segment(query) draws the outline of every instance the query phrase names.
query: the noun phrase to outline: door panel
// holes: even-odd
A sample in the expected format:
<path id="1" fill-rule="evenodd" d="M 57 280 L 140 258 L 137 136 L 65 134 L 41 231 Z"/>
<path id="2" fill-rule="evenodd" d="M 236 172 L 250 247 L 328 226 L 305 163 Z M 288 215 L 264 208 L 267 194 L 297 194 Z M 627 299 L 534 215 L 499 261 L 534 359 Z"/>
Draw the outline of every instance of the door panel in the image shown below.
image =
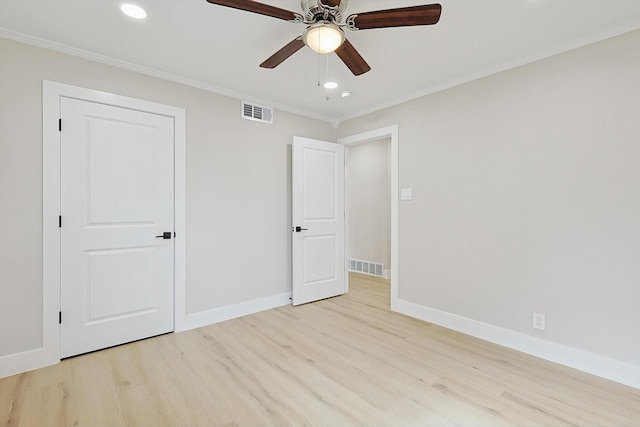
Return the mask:
<path id="1" fill-rule="evenodd" d="M 156 129 L 136 123 L 122 123 L 100 117 L 87 118 L 89 136 L 88 140 L 89 168 L 89 224 L 112 223 L 151 223 L 154 218 L 154 134 Z"/>
<path id="2" fill-rule="evenodd" d="M 88 302 L 87 323 L 113 318 L 120 316 L 152 310 L 156 305 L 156 299 L 153 273 L 155 269 L 155 261 L 157 254 L 154 247 L 95 251 L 86 251 L 88 263 L 88 271 L 87 290 Z M 120 297 L 126 294 L 126 298 Z"/>
<path id="3" fill-rule="evenodd" d="M 304 173 L 303 206 L 304 210 L 303 215 L 303 221 L 337 221 L 336 202 L 336 164 L 338 153 L 332 151 L 334 147 L 329 147 L 331 151 L 326 151 L 307 147 L 303 148 L 304 157 L 303 162 Z"/>
<path id="4" fill-rule="evenodd" d="M 292 300 L 294 305 L 302 304 L 338 295 L 345 293 L 345 264 L 344 189 L 344 146 L 333 143 L 296 137 L 293 144 L 292 189 L 292 214 L 294 230 L 292 240 L 293 290 Z M 300 227 L 300 232 L 295 231 L 295 227 Z"/>
<path id="5" fill-rule="evenodd" d="M 322 281 L 335 280 L 337 271 L 336 261 L 337 249 L 336 236 L 332 235 L 325 235 L 323 236 L 311 236 L 303 237 L 304 241 L 304 282 L 306 286 Z"/>
<path id="6" fill-rule="evenodd" d="M 61 209 L 62 213 L 61 246 L 61 358 L 173 331 L 173 240 L 157 239 L 166 231 L 173 232 L 173 119 L 164 116 L 62 97 L 61 107 L 63 126 L 61 137 Z"/>

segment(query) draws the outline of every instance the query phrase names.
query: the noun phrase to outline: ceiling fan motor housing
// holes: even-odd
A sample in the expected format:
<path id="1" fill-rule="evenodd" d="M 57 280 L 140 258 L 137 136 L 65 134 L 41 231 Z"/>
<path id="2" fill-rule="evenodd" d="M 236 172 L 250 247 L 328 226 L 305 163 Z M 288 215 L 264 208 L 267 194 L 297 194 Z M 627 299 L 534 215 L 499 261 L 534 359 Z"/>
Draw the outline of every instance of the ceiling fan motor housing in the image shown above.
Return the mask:
<path id="1" fill-rule="evenodd" d="M 343 21 L 343 14 L 347 6 L 348 0 L 341 0 L 337 6 L 331 6 L 326 4 L 321 0 L 301 0 L 301 6 L 304 12 L 305 21 L 308 22 L 329 21 L 339 23 Z M 329 2 L 325 0 L 326 3 L 330 3 Z"/>

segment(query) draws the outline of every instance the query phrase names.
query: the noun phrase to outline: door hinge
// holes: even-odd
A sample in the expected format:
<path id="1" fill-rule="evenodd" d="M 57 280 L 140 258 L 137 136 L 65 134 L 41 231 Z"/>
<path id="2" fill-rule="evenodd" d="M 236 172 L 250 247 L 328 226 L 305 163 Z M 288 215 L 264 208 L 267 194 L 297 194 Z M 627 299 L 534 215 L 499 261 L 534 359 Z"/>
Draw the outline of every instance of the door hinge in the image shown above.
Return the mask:
<path id="1" fill-rule="evenodd" d="M 59 124 L 59 131 L 62 131 L 62 120 L 60 117 L 59 121 L 58 126 Z"/>
<path id="2" fill-rule="evenodd" d="M 59 317 L 58 321 L 59 319 L 59 324 L 63 323 L 62 322 L 62 314 L 60 310 L 59 313 Z"/>
<path id="3" fill-rule="evenodd" d="M 59 228 L 63 227 L 62 226 L 62 217 L 63 216 L 59 215 Z"/>

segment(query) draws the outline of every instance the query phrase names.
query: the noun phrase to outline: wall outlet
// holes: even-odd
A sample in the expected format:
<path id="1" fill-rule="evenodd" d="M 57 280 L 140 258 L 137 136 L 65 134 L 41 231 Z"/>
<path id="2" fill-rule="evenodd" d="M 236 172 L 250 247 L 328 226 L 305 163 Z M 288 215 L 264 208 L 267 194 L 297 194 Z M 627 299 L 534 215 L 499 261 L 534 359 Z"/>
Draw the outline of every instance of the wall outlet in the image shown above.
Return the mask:
<path id="1" fill-rule="evenodd" d="M 533 327 L 534 329 L 545 330 L 545 314 L 533 313 Z"/>

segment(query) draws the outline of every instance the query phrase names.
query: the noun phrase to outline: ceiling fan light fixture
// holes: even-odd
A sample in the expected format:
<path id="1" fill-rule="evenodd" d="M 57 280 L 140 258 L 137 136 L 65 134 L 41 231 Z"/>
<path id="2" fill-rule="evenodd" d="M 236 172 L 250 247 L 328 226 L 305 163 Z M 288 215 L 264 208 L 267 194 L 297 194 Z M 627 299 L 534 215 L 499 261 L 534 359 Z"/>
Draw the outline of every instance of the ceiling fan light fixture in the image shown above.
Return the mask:
<path id="1" fill-rule="evenodd" d="M 318 53 L 323 54 L 327 54 L 333 52 L 341 46 L 345 39 L 343 31 L 336 25 L 327 21 L 323 21 L 307 27 L 303 35 L 303 41 L 309 48 Z"/>

